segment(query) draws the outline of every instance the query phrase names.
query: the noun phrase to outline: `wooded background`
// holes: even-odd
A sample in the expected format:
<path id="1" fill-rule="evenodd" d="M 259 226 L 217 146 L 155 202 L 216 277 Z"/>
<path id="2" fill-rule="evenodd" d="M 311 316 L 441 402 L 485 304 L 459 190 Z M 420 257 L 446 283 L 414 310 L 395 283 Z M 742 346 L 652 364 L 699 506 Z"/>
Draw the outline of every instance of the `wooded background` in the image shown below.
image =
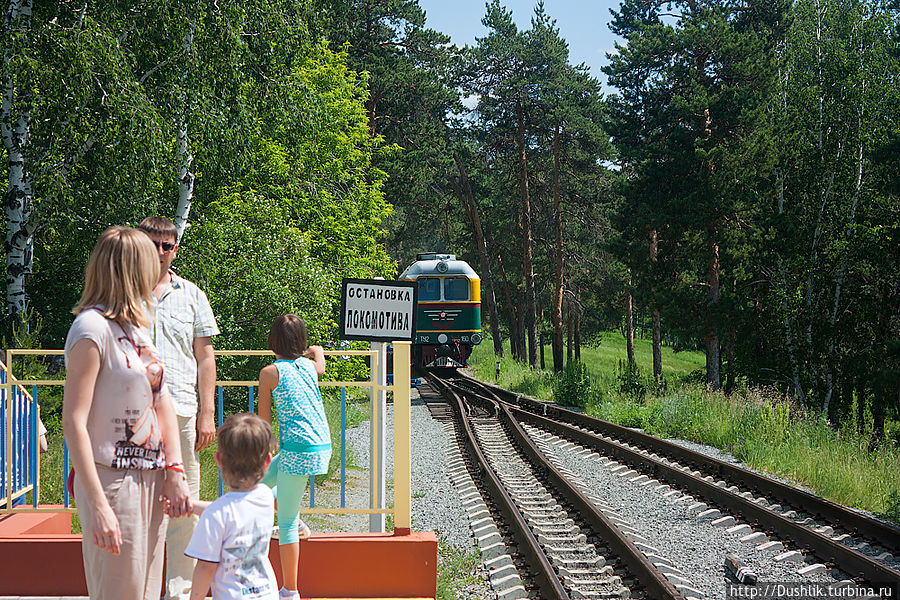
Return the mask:
<path id="1" fill-rule="evenodd" d="M 314 341 L 334 340 L 341 277 L 393 277 L 421 251 L 449 251 L 470 262 L 483 278 L 483 313 L 497 353 L 506 337 L 516 357 L 537 368 L 545 339 L 551 342 L 553 368 L 578 358 L 580 344 L 602 331 L 620 328 L 630 340 L 636 328 L 680 348 L 706 349 L 706 380 L 712 388 L 770 384 L 835 422 L 871 415 L 877 435 L 900 404 L 900 8 L 898 0 L 623 1 L 610 26 L 623 40 L 604 69 L 612 92 L 605 96 L 585 65 L 573 65 L 552 16 L 538 2 L 528 29 L 519 29 L 500 1 L 487 2 L 483 22 L 489 32 L 472 47 L 457 47 L 426 25 L 417 0 L 298 0 L 94 2 L 7 0 L 2 27 L 1 182 L 5 190 L 8 346 L 30 330 L 46 348 L 62 346 L 88 253 L 101 230 L 155 213 L 172 217 L 183 233 L 176 268 L 207 291 L 222 329 L 220 348 L 260 348 L 273 317 L 288 310 L 305 316 Z M 662 384 L 658 350 L 653 375 Z"/>

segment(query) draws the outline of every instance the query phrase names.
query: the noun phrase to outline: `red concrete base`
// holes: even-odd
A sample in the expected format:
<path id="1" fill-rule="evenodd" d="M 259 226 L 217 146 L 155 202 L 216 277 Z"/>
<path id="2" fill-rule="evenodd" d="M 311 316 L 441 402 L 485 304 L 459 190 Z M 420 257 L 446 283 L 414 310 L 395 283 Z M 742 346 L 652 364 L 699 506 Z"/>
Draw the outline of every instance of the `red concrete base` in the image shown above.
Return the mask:
<path id="1" fill-rule="evenodd" d="M 0 595 L 39 595 L 54 596 L 87 594 L 81 550 L 81 536 L 71 534 L 72 513 L 14 513 L 0 515 Z"/>
<path id="2" fill-rule="evenodd" d="M 433 532 L 413 532 L 403 535 L 379 534 L 316 534 L 300 544 L 300 593 L 304 598 L 337 599 L 373 598 L 434 599 L 436 592 L 437 538 Z M 71 534 L 71 513 L 21 513 L 0 516 L 0 596 L 87 596 L 81 549 L 81 536 Z M 268 554 L 281 586 L 280 558 L 277 543 L 274 539 Z"/>
<path id="3" fill-rule="evenodd" d="M 415 532 L 405 535 L 377 534 L 325 534 L 315 535 L 300 545 L 299 589 L 301 596 L 328 598 L 408 598 L 421 597 L 434 598 L 436 594 L 437 538 L 433 532 Z"/>
<path id="4" fill-rule="evenodd" d="M 0 513 L 0 536 L 7 537 L 31 533 L 38 534 L 67 534 L 71 533 L 72 513 L 58 512 L 46 513 Z M 62 508 L 62 505 L 42 505 L 41 508 Z"/>

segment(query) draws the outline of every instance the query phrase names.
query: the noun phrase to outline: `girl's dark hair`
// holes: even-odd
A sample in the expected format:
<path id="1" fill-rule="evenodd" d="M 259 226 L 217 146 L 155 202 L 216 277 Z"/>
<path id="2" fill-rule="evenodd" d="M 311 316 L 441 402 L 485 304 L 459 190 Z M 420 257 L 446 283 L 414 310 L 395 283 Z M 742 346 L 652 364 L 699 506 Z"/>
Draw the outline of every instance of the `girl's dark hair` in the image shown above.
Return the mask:
<path id="1" fill-rule="evenodd" d="M 244 488 L 255 484 L 261 480 L 266 470 L 266 460 L 271 448 L 273 436 L 270 424 L 254 413 L 240 413 L 229 416 L 218 430 L 217 437 L 219 457 L 223 473 L 223 477 L 230 487 Z"/>
<path id="2" fill-rule="evenodd" d="M 268 337 L 268 348 L 276 354 L 287 359 L 296 359 L 303 355 L 307 348 L 307 332 L 305 322 L 295 314 L 286 314 L 276 318 L 271 325 Z"/>

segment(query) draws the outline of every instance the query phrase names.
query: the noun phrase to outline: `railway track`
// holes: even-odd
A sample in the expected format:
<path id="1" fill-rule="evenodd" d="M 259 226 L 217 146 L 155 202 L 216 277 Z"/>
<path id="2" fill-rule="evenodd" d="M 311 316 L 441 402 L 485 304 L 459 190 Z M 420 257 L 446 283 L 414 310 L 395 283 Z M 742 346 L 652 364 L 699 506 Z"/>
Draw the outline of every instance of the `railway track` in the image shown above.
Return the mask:
<path id="1" fill-rule="evenodd" d="M 484 487 L 505 523 L 517 512 L 533 540 L 509 527 L 512 542 L 523 560 L 522 589 L 539 598 L 620 597 L 675 598 L 704 596 L 683 572 L 632 525 L 587 486 L 576 471 L 582 467 L 565 468 L 562 463 L 576 455 L 601 466 L 612 476 L 647 493 L 655 492 L 701 521 L 721 527 L 723 535 L 738 536 L 742 543 L 770 552 L 773 561 L 794 565 L 799 581 L 824 577 L 830 589 L 889 584 L 900 588 L 900 575 L 894 555 L 900 543 L 900 529 L 733 465 L 661 440 L 458 376 L 446 381 L 429 380 L 470 419 L 457 421 L 459 430 L 471 429 L 470 456 L 482 454 L 486 463 L 468 466 L 483 480 L 496 479 Z M 596 568 L 594 573 L 581 563 L 571 570 L 556 549 L 579 547 Z M 499 497 L 508 496 L 514 508 L 500 508 Z M 531 509 L 537 501 L 544 503 L 542 513 Z M 476 449 L 482 439 L 490 450 Z M 722 572 L 722 563 L 708 567 Z M 541 563 L 549 563 L 549 571 L 542 571 Z M 579 578 L 589 583 L 579 588 Z"/>
<path id="2" fill-rule="evenodd" d="M 469 459 L 468 470 L 477 479 L 488 498 L 486 502 L 502 522 L 497 534 L 511 550 L 510 562 L 514 562 L 523 584 L 500 592 L 502 598 L 529 597 L 552 599 L 585 598 L 637 598 L 684 599 L 682 595 L 638 548 L 621 527 L 625 520 L 607 508 L 606 514 L 599 499 L 587 497 L 573 482 L 574 474 L 565 472 L 548 460 L 509 412 L 509 408 L 473 390 L 465 390 L 450 382 L 429 377 L 428 381 L 456 408 L 458 435 Z"/>

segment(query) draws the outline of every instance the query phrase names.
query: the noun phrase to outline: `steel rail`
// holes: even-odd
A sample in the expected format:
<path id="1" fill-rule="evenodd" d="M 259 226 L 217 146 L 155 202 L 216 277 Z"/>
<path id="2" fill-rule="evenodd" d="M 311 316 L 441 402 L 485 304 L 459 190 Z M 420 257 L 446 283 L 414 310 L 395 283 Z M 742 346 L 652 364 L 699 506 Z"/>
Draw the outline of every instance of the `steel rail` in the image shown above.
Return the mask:
<path id="1" fill-rule="evenodd" d="M 900 527 L 883 522 L 812 494 L 796 487 L 787 485 L 741 467 L 691 450 L 665 440 L 554 405 L 538 401 L 489 384 L 483 384 L 490 388 L 502 398 L 514 398 L 516 404 L 537 413 L 558 418 L 640 446 L 652 452 L 670 457 L 684 464 L 692 465 L 702 472 L 756 490 L 761 494 L 801 509 L 823 520 L 876 542 L 893 551 L 900 550 Z"/>
<path id="2" fill-rule="evenodd" d="M 628 568 L 630 573 L 641 583 L 650 598 L 661 600 L 675 600 L 684 598 L 665 577 L 627 537 L 579 490 L 571 484 L 568 480 L 556 467 L 549 463 L 513 415 L 508 405 L 501 405 L 501 414 L 509 432 L 512 433 L 518 446 L 535 467 L 542 470 L 554 489 L 558 493 L 577 511 L 579 515 Z"/>
<path id="3" fill-rule="evenodd" d="M 462 438 L 470 457 L 474 459 L 481 476 L 473 477 L 483 485 L 491 496 L 497 509 L 502 515 L 511 529 L 518 546 L 518 550 L 525 558 L 528 565 L 534 571 L 533 580 L 542 598 L 552 598 L 562 600 L 568 600 L 569 596 L 554 569 L 524 517 L 515 505 L 499 478 L 493 470 L 479 447 L 474 433 L 467 419 L 462 416 L 466 414 L 464 402 L 457 393 L 438 378 L 426 377 L 435 387 L 443 391 L 444 395 L 452 397 L 456 421 L 465 433 Z M 493 409 L 496 415 L 497 406 L 493 405 Z"/>
<path id="4" fill-rule="evenodd" d="M 515 408 L 491 395 L 496 399 L 483 398 L 483 401 L 499 402 L 500 414 L 506 429 L 514 439 L 515 443 L 535 468 L 541 470 L 555 491 L 559 493 L 579 515 L 628 568 L 630 573 L 645 589 L 649 598 L 657 600 L 683 600 L 683 596 L 622 531 L 606 517 L 587 496 L 572 484 L 555 466 L 551 464 L 520 425 L 517 418 L 512 414 Z M 476 391 L 468 393 L 477 395 Z"/>
<path id="5" fill-rule="evenodd" d="M 706 498 L 730 511 L 771 530 L 786 534 L 797 544 L 808 549 L 827 562 L 834 564 L 852 576 L 861 577 L 872 583 L 889 583 L 900 584 L 900 573 L 826 536 L 715 484 L 588 432 L 558 421 L 506 404 L 501 405 L 517 418 L 560 436 L 640 468 L 645 473 L 650 472 L 657 478 L 674 484 Z"/>

